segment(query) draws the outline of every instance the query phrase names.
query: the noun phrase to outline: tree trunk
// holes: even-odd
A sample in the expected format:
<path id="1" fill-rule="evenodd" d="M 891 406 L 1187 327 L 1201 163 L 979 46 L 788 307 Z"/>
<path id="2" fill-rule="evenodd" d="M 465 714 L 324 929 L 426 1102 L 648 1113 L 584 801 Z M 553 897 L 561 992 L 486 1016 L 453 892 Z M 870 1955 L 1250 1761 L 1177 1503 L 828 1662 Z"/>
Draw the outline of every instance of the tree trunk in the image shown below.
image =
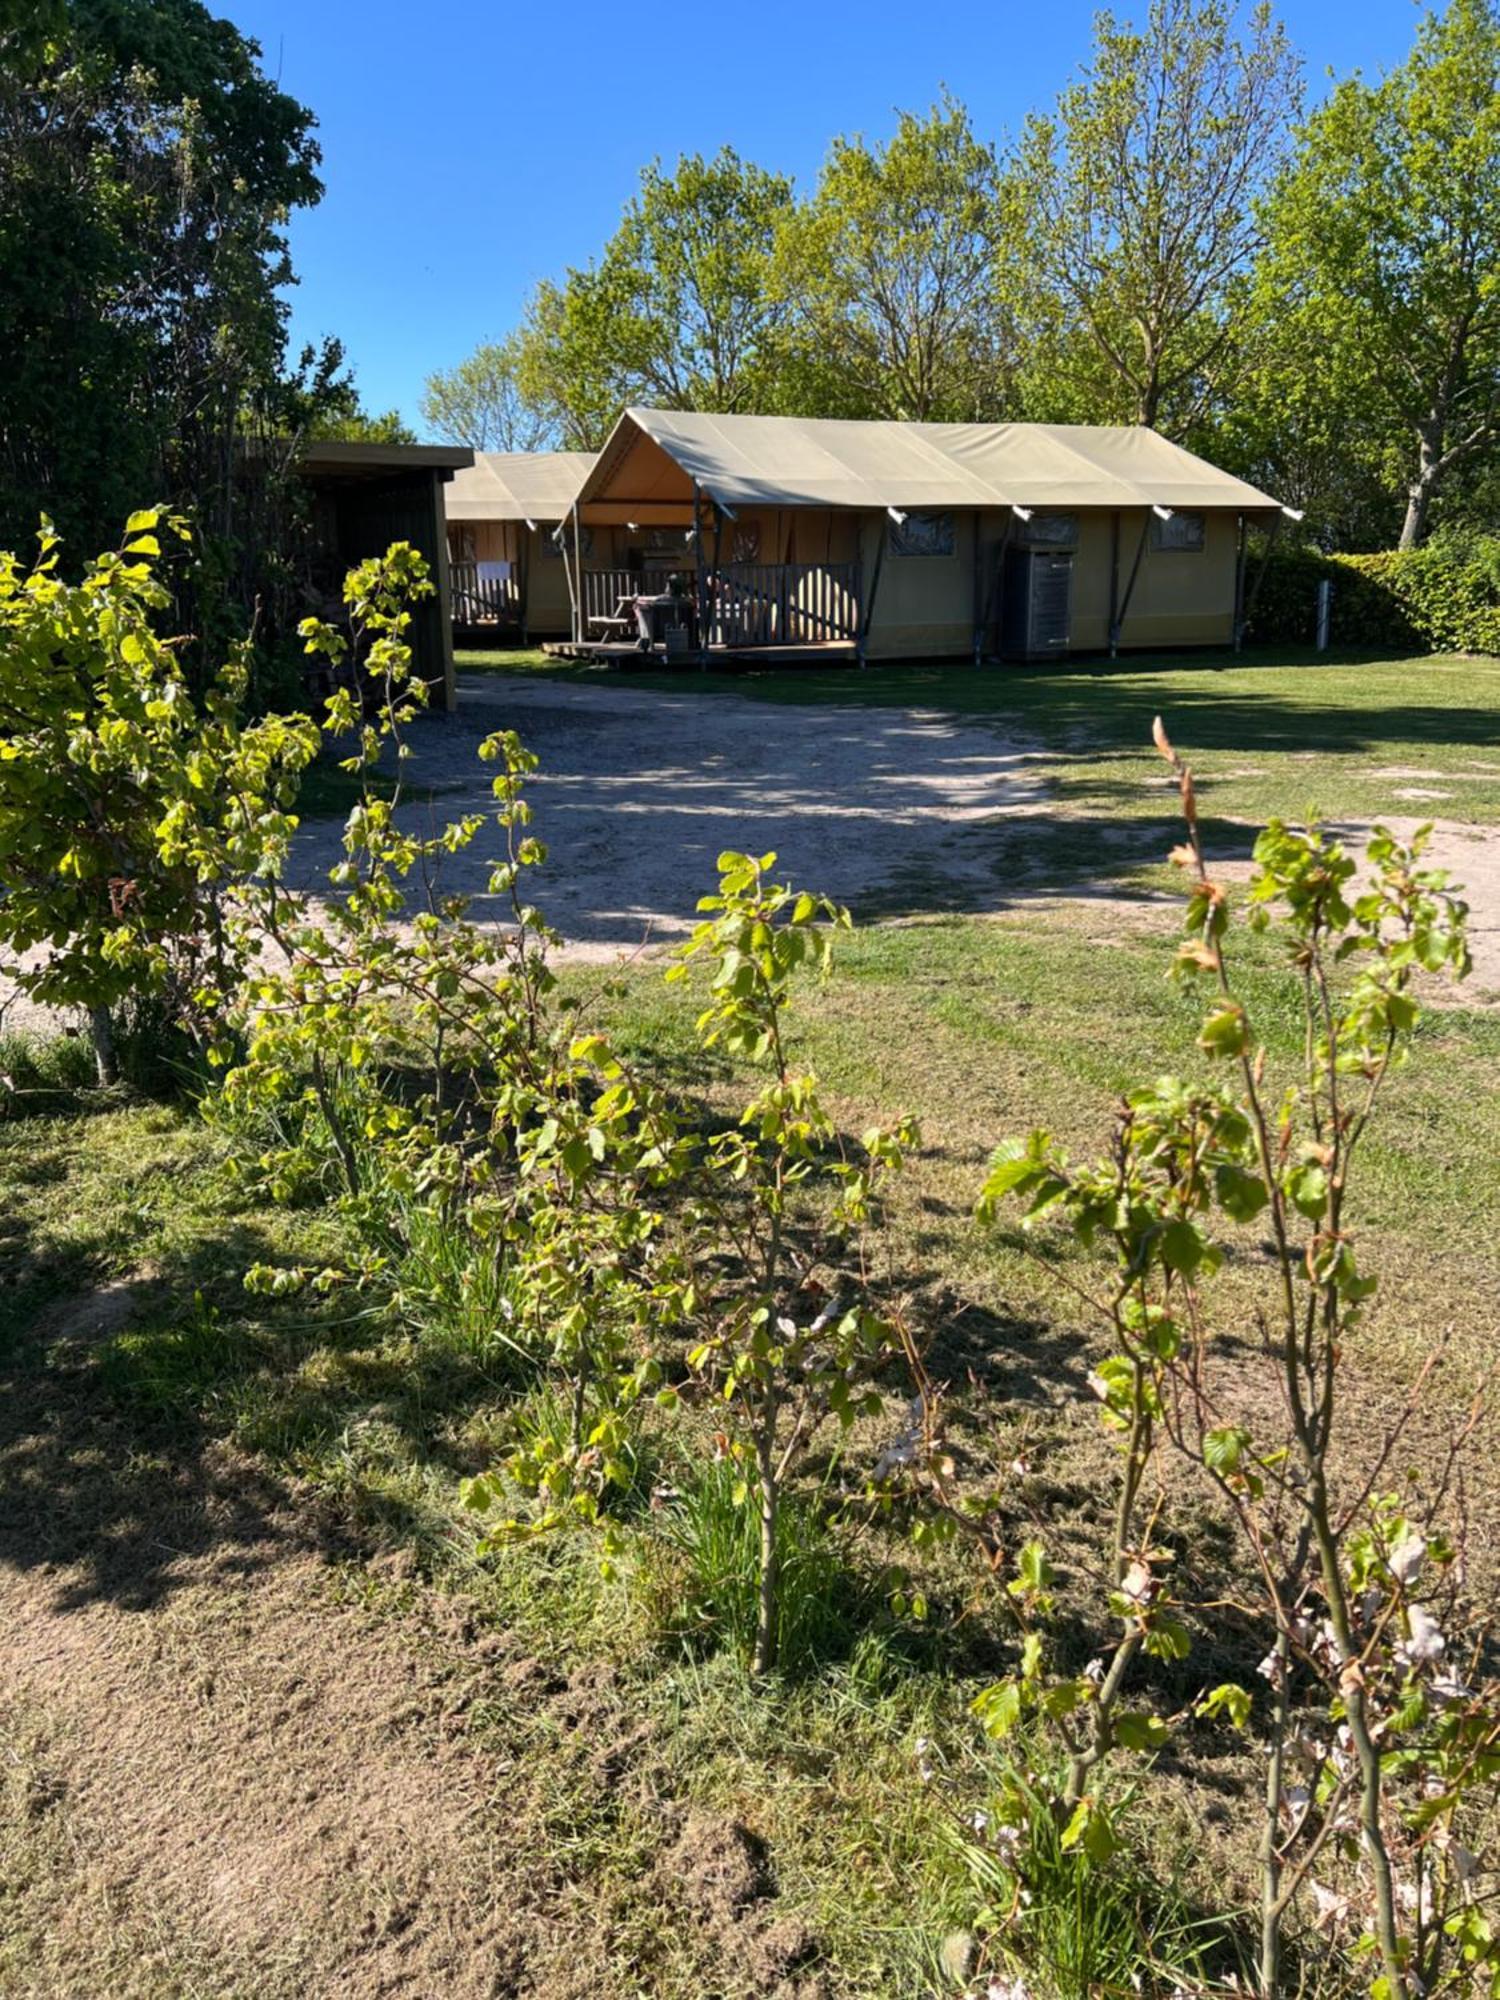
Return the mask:
<path id="1" fill-rule="evenodd" d="M 1407 508 L 1398 545 L 1401 550 L 1411 549 L 1419 543 L 1425 532 L 1427 516 L 1432 496 L 1432 487 L 1418 480 L 1409 487 Z"/>
<path id="2" fill-rule="evenodd" d="M 752 1673 L 758 1677 L 772 1672 L 778 1661 L 778 1598 L 779 1564 L 777 1540 L 778 1487 L 775 1462 L 776 1402 L 768 1389 L 768 1402 L 757 1440 L 757 1456 L 760 1526 L 760 1572 L 756 1636 L 752 1660 Z"/>
<path id="3" fill-rule="evenodd" d="M 1429 510 L 1441 476 L 1441 460 L 1438 442 L 1425 430 L 1419 434 L 1419 468 L 1416 476 L 1408 486 L 1407 508 L 1398 546 L 1404 550 L 1417 546 L 1425 534 Z"/>
<path id="4" fill-rule="evenodd" d="M 119 1076 L 111 1012 L 108 1006 L 97 1006 L 89 1010 L 90 1028 L 95 1055 L 97 1082 L 102 1087 L 109 1087 L 118 1082 Z"/>

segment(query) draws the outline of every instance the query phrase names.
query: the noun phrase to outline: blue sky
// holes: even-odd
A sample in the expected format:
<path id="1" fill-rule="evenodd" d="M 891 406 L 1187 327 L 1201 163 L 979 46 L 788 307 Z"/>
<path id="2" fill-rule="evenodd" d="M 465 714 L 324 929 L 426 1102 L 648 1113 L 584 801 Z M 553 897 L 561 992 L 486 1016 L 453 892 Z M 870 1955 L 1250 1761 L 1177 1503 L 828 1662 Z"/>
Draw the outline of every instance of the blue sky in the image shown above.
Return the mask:
<path id="1" fill-rule="evenodd" d="M 733 144 L 742 155 L 810 182 L 835 132 L 887 133 L 896 108 L 925 108 L 945 84 L 970 107 L 980 131 L 997 138 L 1017 128 L 1030 108 L 1047 104 L 1088 52 L 1094 0 L 868 0 L 836 7 L 822 0 L 760 0 L 736 7 L 628 6 L 620 0 L 450 0 L 442 7 L 386 0 L 217 0 L 262 46 L 266 68 L 318 115 L 327 192 L 321 205 L 293 222 L 295 337 L 337 333 L 345 342 L 368 408 L 399 407 L 414 425 L 423 377 L 513 326 L 534 281 L 590 258 L 613 229 L 644 161 Z M 1419 16 L 1414 0 L 1291 0 L 1281 11 L 1318 90 L 1328 68 L 1374 72 L 1403 58 Z M 1144 12 L 1144 0 L 1115 0 L 1119 16 Z"/>

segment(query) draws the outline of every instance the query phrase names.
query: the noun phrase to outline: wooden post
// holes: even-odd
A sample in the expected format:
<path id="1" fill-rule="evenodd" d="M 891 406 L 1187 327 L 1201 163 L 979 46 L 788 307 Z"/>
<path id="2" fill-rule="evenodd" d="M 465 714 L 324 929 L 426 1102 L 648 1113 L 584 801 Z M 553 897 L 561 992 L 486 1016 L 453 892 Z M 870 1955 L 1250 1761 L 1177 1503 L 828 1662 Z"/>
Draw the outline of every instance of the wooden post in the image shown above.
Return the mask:
<path id="1" fill-rule="evenodd" d="M 574 559 L 574 569 L 577 585 L 574 614 L 576 627 L 575 639 L 579 644 L 587 637 L 586 608 L 584 599 L 580 517 L 576 499 L 571 508 L 573 527 Z"/>
<path id="2" fill-rule="evenodd" d="M 715 594 L 712 599 L 716 607 L 718 590 L 724 514 L 718 504 L 714 501 L 714 534 L 712 568 L 709 580 Z M 702 641 L 706 653 L 712 642 L 712 630 L 702 632 Z M 716 608 L 713 615 L 717 618 Z"/>
<path id="3" fill-rule="evenodd" d="M 1116 633 L 1118 620 L 1120 536 L 1120 513 L 1116 508 L 1111 515 L 1111 552 L 1107 638 L 1110 657 L 1116 657 Z"/>
<path id="4" fill-rule="evenodd" d="M 1149 507 L 1146 513 L 1127 585 L 1112 626 L 1110 640 L 1110 658 L 1116 657 L 1125 618 L 1127 614 L 1145 551 L 1152 518 Z"/>
<path id="5" fill-rule="evenodd" d="M 693 542 L 695 562 L 695 586 L 698 633 L 698 663 L 701 668 L 706 668 L 708 661 L 705 582 L 703 558 L 701 510 L 702 492 L 698 480 L 693 480 Z"/>
<path id="6" fill-rule="evenodd" d="M 437 603 L 443 706 L 450 712 L 456 707 L 456 677 L 453 644 L 452 603 L 448 543 L 442 487 L 449 475 L 434 472 L 431 477 L 431 502 L 434 527 L 433 542 L 437 592 Z"/>
<path id="7" fill-rule="evenodd" d="M 517 577 L 520 632 L 522 647 L 529 648 L 529 595 L 531 547 L 535 532 L 528 523 L 523 521 L 517 527 Z"/>
<path id="8" fill-rule="evenodd" d="M 1242 650 L 1244 618 L 1244 595 L 1247 527 L 1244 514 L 1240 513 L 1237 518 L 1232 637 L 1233 651 L 1237 654 Z"/>

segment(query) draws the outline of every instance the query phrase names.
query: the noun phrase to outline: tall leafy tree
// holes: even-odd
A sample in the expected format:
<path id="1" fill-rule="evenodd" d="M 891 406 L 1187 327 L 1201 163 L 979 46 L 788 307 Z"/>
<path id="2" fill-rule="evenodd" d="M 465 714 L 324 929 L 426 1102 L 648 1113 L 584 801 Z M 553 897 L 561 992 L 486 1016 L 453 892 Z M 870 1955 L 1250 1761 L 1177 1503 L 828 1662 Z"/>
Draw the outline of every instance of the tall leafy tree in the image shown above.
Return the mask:
<path id="1" fill-rule="evenodd" d="M 1474 470 L 1500 443 L 1500 16 L 1492 0 L 1452 0 L 1446 10 L 1423 17 L 1409 60 L 1376 85 L 1350 77 L 1301 126 L 1295 156 L 1266 206 L 1267 252 L 1259 275 L 1266 313 L 1279 324 L 1289 353 L 1299 358 L 1306 392 L 1327 408 L 1375 422 L 1395 461 L 1392 481 L 1405 496 L 1399 544 L 1409 548 L 1424 536 L 1438 495 L 1461 474 L 1473 485 Z"/>
<path id="2" fill-rule="evenodd" d="M 1230 290 L 1260 245 L 1253 202 L 1280 161 L 1299 90 L 1299 62 L 1267 5 L 1256 7 L 1241 38 L 1225 0 L 1154 0 L 1140 29 L 1099 14 L 1092 60 L 1060 97 L 1054 116 L 1030 119 L 1018 150 L 1017 169 L 1027 189 L 1007 263 L 1026 276 L 1024 300 L 1033 318 L 1033 358 L 1068 406 L 1061 414 L 1156 425 L 1177 436 L 1190 432 L 1222 394 L 1237 353 Z"/>
<path id="3" fill-rule="evenodd" d="M 580 449 L 597 447 L 621 405 L 637 401 L 730 412 L 763 406 L 770 390 L 776 341 L 787 314 L 769 282 L 778 227 L 793 198 L 789 180 L 746 163 L 728 146 L 713 158 L 684 157 L 670 174 L 656 164 L 643 171 L 640 190 L 596 264 L 540 287 L 531 304 L 519 351 L 518 382 L 530 405 L 553 412 L 563 441 Z"/>
<path id="4" fill-rule="evenodd" d="M 482 451 L 527 452 L 553 447 L 559 434 L 556 412 L 530 401 L 522 384 L 522 341 L 514 334 L 501 341 L 484 343 L 456 367 L 428 375 L 420 403 L 421 415 L 429 430 L 441 439 Z"/>
<path id="5" fill-rule="evenodd" d="M 778 263 L 778 286 L 794 313 L 803 402 L 816 403 L 816 410 L 922 420 L 973 419 L 999 414 L 1015 349 L 997 280 L 1004 189 L 994 149 L 975 135 L 965 107 L 947 96 L 924 117 L 904 112 L 889 142 L 873 147 L 859 137 L 836 139 L 811 199 L 785 219 Z"/>
<path id="6" fill-rule="evenodd" d="M 321 195 L 311 114 L 262 74 L 257 45 L 195 0 L 63 0 L 45 10 L 12 3 L 0 17 L 0 389 L 0 539 L 26 535 L 44 505 L 80 546 L 98 545 L 142 494 L 190 495 L 210 532 L 228 527 L 232 479 L 227 443 L 246 404 L 281 368 L 285 334 L 286 216 Z"/>

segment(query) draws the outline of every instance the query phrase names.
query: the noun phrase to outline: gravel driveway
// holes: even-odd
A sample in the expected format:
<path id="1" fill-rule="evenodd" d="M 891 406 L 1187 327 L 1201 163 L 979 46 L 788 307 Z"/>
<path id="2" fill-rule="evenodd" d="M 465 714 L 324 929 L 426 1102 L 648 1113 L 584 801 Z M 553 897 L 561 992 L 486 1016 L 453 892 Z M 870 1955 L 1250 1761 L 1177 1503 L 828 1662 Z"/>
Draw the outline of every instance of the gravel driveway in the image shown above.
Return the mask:
<path id="1" fill-rule="evenodd" d="M 926 711 L 782 706 L 722 693 L 666 693 L 616 681 L 597 686 L 500 675 L 461 677 L 458 713 L 423 717 L 411 732 L 413 782 L 441 788 L 428 809 L 435 823 L 490 806 L 493 768 L 477 761 L 476 745 L 494 730 L 513 727 L 542 763 L 528 790 L 550 859 L 534 884 L 537 902 L 575 950 L 603 955 L 682 935 L 694 920 L 694 903 L 716 883 L 715 857 L 726 848 L 778 853 L 778 873 L 865 909 L 995 907 L 997 816 L 1025 816 L 1044 809 L 1039 753 L 1033 746 Z M 339 853 L 339 824 L 327 820 L 306 824 L 294 850 L 293 879 L 313 887 Z M 447 862 L 442 886 L 475 895 L 477 916 L 492 908 L 485 887 L 498 833 Z"/>

